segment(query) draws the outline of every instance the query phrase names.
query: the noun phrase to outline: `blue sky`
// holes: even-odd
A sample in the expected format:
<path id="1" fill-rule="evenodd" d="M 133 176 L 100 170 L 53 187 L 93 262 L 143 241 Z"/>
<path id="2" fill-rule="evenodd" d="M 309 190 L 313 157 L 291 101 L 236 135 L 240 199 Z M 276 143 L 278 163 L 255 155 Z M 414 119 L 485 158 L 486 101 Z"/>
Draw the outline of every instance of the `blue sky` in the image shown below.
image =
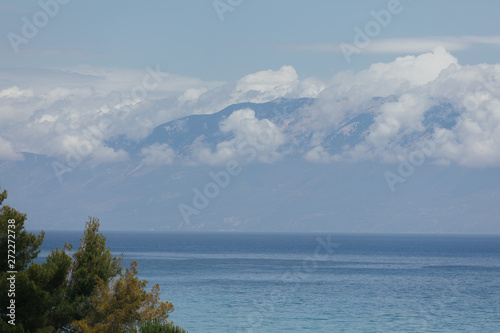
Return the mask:
<path id="1" fill-rule="evenodd" d="M 301 77 L 317 76 L 325 78 L 345 69 L 361 70 L 375 62 L 392 60 L 396 57 L 413 53 L 416 38 L 428 42 L 434 40 L 448 43 L 456 41 L 451 51 L 460 59 L 461 64 L 495 63 L 500 45 L 500 38 L 491 38 L 500 35 L 498 16 L 500 5 L 499 1 L 420 1 L 400 0 L 398 14 L 392 15 L 390 23 L 374 37 L 373 41 L 390 41 L 377 50 L 366 49 L 352 57 L 352 62 L 348 63 L 338 48 L 339 43 L 353 43 L 355 26 L 364 29 L 372 19 L 371 11 L 379 12 L 387 8 L 391 1 L 334 1 L 322 0 L 310 1 L 288 0 L 276 1 L 256 0 L 232 1 L 233 7 L 225 0 L 219 1 L 232 9 L 223 12 L 221 22 L 212 0 L 170 1 L 70 1 L 66 4 L 61 4 L 59 9 L 27 44 L 20 44 L 18 54 L 14 53 L 7 37 L 10 32 L 22 36 L 23 16 L 31 20 L 41 8 L 38 1 L 4 1 L 0 3 L 1 61 L 1 67 L 71 68 L 82 64 L 103 67 L 116 67 L 126 69 L 142 69 L 149 64 L 159 64 L 164 71 L 209 80 L 237 80 L 247 74 L 268 69 L 276 70 L 285 65 L 293 66 Z M 401 39 L 408 39 L 408 48 L 392 50 L 390 40 L 402 46 Z M 490 41 L 468 42 L 463 36 L 488 37 Z M 420 52 L 431 51 L 425 42 Z"/>

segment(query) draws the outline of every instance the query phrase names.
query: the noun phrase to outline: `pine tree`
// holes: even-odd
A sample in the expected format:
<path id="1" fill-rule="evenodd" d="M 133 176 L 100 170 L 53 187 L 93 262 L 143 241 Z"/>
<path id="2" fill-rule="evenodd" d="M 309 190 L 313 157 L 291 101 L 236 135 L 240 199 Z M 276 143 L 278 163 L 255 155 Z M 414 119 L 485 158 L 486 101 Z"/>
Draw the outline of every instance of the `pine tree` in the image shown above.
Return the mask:
<path id="1" fill-rule="evenodd" d="M 26 215 L 8 206 L 1 206 L 0 211 L 0 246 L 3 257 L 7 258 L 8 224 L 14 224 L 16 249 L 15 268 L 8 267 L 6 259 L 1 261 L 0 282 L 0 292 L 5 296 L 8 289 L 7 272 L 16 270 L 16 326 L 8 325 L 7 309 L 9 298 L 0 296 L 0 332 L 27 333 L 49 333 L 74 331 L 79 332 L 122 332 L 132 329 L 136 330 L 139 326 L 147 322 L 154 321 L 165 327 L 171 327 L 172 323 L 167 321 L 169 314 L 175 309 L 170 302 L 160 302 L 160 287 L 156 284 L 149 293 L 144 289 L 148 282 L 137 278 L 137 262 L 133 261 L 122 275 L 121 258 L 114 256 L 106 245 L 106 238 L 99 231 L 100 224 L 97 218 L 89 217 L 78 249 L 72 257 L 69 253 L 72 249 L 72 244 L 65 244 L 63 249 L 55 248 L 41 264 L 35 262 L 44 237 L 43 231 L 36 235 L 25 230 Z M 0 193 L 0 206 L 7 197 L 7 192 Z"/>
<path id="2" fill-rule="evenodd" d="M 7 191 L 0 192 L 0 219 L 0 259 L 0 272 L 13 271 L 23 271 L 31 264 L 32 260 L 36 258 L 40 251 L 38 249 L 43 241 L 44 233 L 42 230 L 38 235 L 25 231 L 24 224 L 27 218 L 26 214 L 21 213 L 9 206 L 3 205 L 2 207 L 3 201 L 7 199 Z M 15 228 L 10 229 L 15 232 L 15 268 L 8 268 L 8 260 L 4 260 L 8 257 L 8 229 L 9 221 L 13 220 L 16 222 L 14 224 Z"/>
<path id="3" fill-rule="evenodd" d="M 101 280 L 95 293 L 92 298 L 92 310 L 87 317 L 82 320 L 75 322 L 73 327 L 79 332 L 86 333 L 109 333 L 129 331 L 136 328 L 145 322 L 154 320 L 163 325 L 170 326 L 174 322 L 168 322 L 169 313 L 173 311 L 174 307 L 170 302 L 160 302 L 160 290 L 159 285 L 155 285 L 149 293 L 144 289 L 147 284 L 147 280 L 139 280 L 136 275 L 138 273 L 136 261 L 132 261 L 129 269 L 110 285 Z"/>

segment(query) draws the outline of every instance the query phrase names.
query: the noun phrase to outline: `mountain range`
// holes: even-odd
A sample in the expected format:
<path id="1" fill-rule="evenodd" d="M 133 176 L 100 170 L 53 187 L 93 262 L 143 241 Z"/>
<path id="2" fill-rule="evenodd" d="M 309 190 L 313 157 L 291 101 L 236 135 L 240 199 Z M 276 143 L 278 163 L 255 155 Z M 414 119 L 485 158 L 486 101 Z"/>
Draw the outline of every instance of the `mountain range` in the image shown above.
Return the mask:
<path id="1" fill-rule="evenodd" d="M 435 163 L 437 159 L 421 154 L 420 160 L 409 160 L 411 153 L 422 149 L 422 144 L 431 140 L 436 128 L 451 129 L 460 121 L 460 110 L 445 101 L 430 108 L 423 114 L 420 128 L 395 135 L 388 144 L 408 153 L 399 160 L 385 161 L 372 158 L 354 162 L 344 157 L 346 152 L 369 140 L 381 107 L 398 100 L 397 95 L 383 98 L 374 98 L 360 110 L 351 110 L 337 117 L 335 122 L 324 121 L 314 110 L 315 100 L 310 98 L 280 99 L 265 103 L 243 103 L 231 105 L 216 113 L 192 115 L 156 126 L 146 138 L 134 141 L 122 136 L 106 138 L 105 146 L 127 153 L 128 158 L 120 162 L 95 165 L 82 156 L 81 162 L 70 166 L 62 158 L 23 153 L 24 161 L 7 161 L 0 164 L 1 186 L 9 191 L 8 204 L 28 213 L 31 229 L 81 229 L 88 214 L 102 219 L 102 229 L 136 230 L 195 231 L 324 232 L 448 232 L 480 233 L 492 230 L 500 231 L 498 202 L 500 190 L 497 168 L 478 169 Z M 310 158 L 317 151 L 330 158 L 326 161 Z"/>

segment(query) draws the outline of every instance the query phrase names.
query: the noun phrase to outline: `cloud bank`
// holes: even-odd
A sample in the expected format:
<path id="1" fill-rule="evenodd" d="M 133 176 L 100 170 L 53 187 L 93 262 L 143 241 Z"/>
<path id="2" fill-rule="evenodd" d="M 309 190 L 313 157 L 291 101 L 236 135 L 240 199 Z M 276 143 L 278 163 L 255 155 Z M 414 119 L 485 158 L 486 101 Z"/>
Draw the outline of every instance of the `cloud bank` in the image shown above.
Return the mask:
<path id="1" fill-rule="evenodd" d="M 358 73 L 345 72 L 335 75 L 327 88 L 322 92 L 313 110 L 317 113 L 316 117 L 329 126 L 338 126 L 350 116 L 362 112 L 373 97 L 382 97 L 397 96 L 393 100 L 384 104 L 377 109 L 374 116 L 374 123 L 364 141 L 352 147 L 348 147 L 342 154 L 328 155 L 321 145 L 314 146 L 305 157 L 313 161 L 357 161 L 367 159 L 378 159 L 382 161 L 395 162 L 401 157 L 408 154 L 408 149 L 399 144 L 399 139 L 406 135 L 424 130 L 423 121 L 425 112 L 435 106 L 449 104 L 459 115 L 457 123 L 453 128 L 435 128 L 428 139 L 437 145 L 431 157 L 443 163 L 454 163 L 472 167 L 500 165 L 500 65 L 491 65 L 461 66 L 456 58 L 442 48 L 437 48 L 433 52 L 415 56 L 401 57 L 390 63 L 373 64 L 369 69 Z"/>
<path id="2" fill-rule="evenodd" d="M 125 151 L 117 151 L 106 144 L 107 140 L 121 136 L 131 140 L 144 139 L 157 125 L 192 114 L 209 114 L 235 103 L 251 101 L 266 102 L 282 97 L 317 96 L 323 87 L 321 82 L 311 77 L 301 82 L 292 66 L 284 66 L 276 71 L 268 70 L 248 75 L 236 82 L 206 82 L 196 78 L 179 76 L 163 72 L 158 68 L 148 67 L 143 71 L 130 71 L 118 69 L 83 67 L 60 70 L 13 69 L 0 71 L 0 160 L 22 160 L 22 152 L 46 155 L 62 159 L 68 164 L 76 165 L 78 159 L 90 159 L 95 164 L 122 161 L 128 158 Z M 142 153 L 147 164 L 170 163 L 171 157 L 160 158 L 159 153 L 171 154 L 169 150 L 162 147 L 148 147 Z"/>
<path id="3" fill-rule="evenodd" d="M 197 162 L 213 165 L 221 165 L 231 160 L 251 162 L 255 160 L 260 162 L 269 163 L 273 162 L 279 159 L 281 155 L 278 150 L 281 145 L 285 143 L 285 137 L 277 126 L 267 119 L 258 120 L 255 116 L 255 112 L 249 108 L 235 111 L 227 118 L 220 123 L 220 131 L 224 133 L 231 133 L 234 137 L 230 140 L 221 142 L 217 144 L 215 152 L 201 144 L 194 146 L 194 151 L 193 156 Z"/>
<path id="4" fill-rule="evenodd" d="M 454 163 L 471 167 L 500 166 L 500 64 L 463 65 L 442 46 L 431 52 L 400 57 L 389 63 L 377 63 L 360 72 L 339 72 L 327 81 L 314 78 L 301 79 L 293 67 L 284 66 L 276 70 L 267 70 L 247 75 L 236 82 L 207 82 L 200 79 L 169 74 L 151 66 L 142 71 L 84 67 L 54 70 L 21 69 L 0 71 L 0 160 L 20 160 L 23 152 L 47 155 L 76 164 L 77 157 L 88 159 L 93 164 L 121 162 L 130 158 L 127 153 L 106 143 L 117 138 L 135 141 L 145 138 L 157 125 L 189 115 L 214 113 L 229 105 L 242 102 L 267 102 L 279 98 L 314 97 L 315 103 L 302 111 L 300 119 L 294 119 L 294 128 L 258 117 L 252 109 L 237 110 L 218 124 L 220 133 L 230 137 L 210 148 L 201 136 L 191 146 L 190 163 L 215 165 L 231 159 L 251 159 L 256 162 L 271 163 L 294 152 L 313 162 L 353 162 L 369 159 L 391 162 L 408 153 L 408 148 L 400 143 L 402 137 L 425 131 L 424 116 L 432 107 L 449 104 L 460 117 L 452 128 L 435 127 L 425 138 L 438 143 L 432 153 L 433 161 L 444 164 Z M 327 132 L 342 127 L 349 119 L 370 111 L 374 120 L 362 141 L 337 153 L 329 153 L 322 144 Z M 161 143 L 142 148 L 140 154 L 145 164 L 158 166 L 182 162 L 172 147 Z M 310 133 L 310 138 L 304 147 L 292 149 L 294 141 L 304 143 L 296 137 L 304 133 Z M 480 39 L 471 36 L 466 43 L 498 43 L 497 38 Z M 253 147 L 256 154 L 242 153 L 245 148 Z M 376 97 L 382 101 L 375 106 Z"/>

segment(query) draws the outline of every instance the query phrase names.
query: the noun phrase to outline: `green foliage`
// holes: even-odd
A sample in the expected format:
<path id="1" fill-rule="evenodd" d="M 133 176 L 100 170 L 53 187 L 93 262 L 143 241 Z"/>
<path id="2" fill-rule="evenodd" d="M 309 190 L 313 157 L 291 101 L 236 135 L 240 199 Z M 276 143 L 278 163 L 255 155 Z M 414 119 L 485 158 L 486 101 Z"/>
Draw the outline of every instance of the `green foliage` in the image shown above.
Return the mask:
<path id="1" fill-rule="evenodd" d="M 24 228 L 24 223 L 27 218 L 27 216 L 8 206 L 2 206 L 0 209 L 0 259 L 0 272 L 16 270 L 19 272 L 24 270 L 31 264 L 32 260 L 36 258 L 40 251 L 38 249 L 43 242 L 44 234 L 43 230 L 39 235 L 27 232 Z M 6 259 L 8 255 L 8 220 L 15 219 L 15 228 L 11 230 L 15 231 L 16 269 L 8 269 L 8 261 Z M 7 191 L 0 192 L 0 206 L 7 197 Z"/>
<path id="2" fill-rule="evenodd" d="M 112 255 L 110 248 L 106 248 L 106 239 L 99 231 L 99 219 L 90 217 L 86 225 L 83 237 L 80 241 L 80 246 L 78 250 L 74 255 L 75 260 L 72 269 L 72 274 L 70 282 L 71 286 L 71 296 L 90 296 L 100 280 L 107 282 L 121 272 L 121 259 Z"/>
<path id="3" fill-rule="evenodd" d="M 174 326 L 165 324 L 162 323 L 157 320 L 150 320 L 152 321 L 147 321 L 142 324 L 138 329 L 129 331 L 128 333 L 188 333 L 187 331 L 178 326 Z"/>
<path id="4" fill-rule="evenodd" d="M 133 261 L 122 275 L 121 259 L 112 255 L 110 248 L 106 246 L 106 239 L 99 231 L 99 222 L 97 218 L 89 217 L 78 249 L 72 257 L 68 253 L 73 246 L 66 243 L 63 250 L 57 249 L 51 251 L 43 264 L 32 262 L 37 256 L 44 237 L 43 231 L 36 235 L 25 230 L 26 215 L 8 206 L 1 206 L 0 211 L 0 255 L 7 259 L 8 241 L 8 220 L 15 219 L 16 271 L 16 288 L 15 292 L 16 310 L 16 326 L 8 325 L 7 308 L 11 297 L 5 297 L 10 284 L 7 279 L 8 264 L 7 260 L 1 260 L 0 267 L 0 333 L 36 333 L 81 332 L 112 333 L 130 330 L 134 332 L 144 323 L 167 329 L 159 332 L 186 332 L 181 329 L 171 327 L 173 323 L 167 321 L 169 314 L 175 309 L 170 302 L 161 302 L 159 285 L 153 286 L 150 293 L 145 290 L 148 281 L 137 279 L 137 263 Z M 7 197 L 7 192 L 0 193 L 0 206 Z"/>
<path id="5" fill-rule="evenodd" d="M 130 267 L 110 286 L 102 281 L 98 286 L 96 292 L 92 298 L 92 310 L 87 317 L 82 320 L 75 322 L 73 327 L 80 332 L 110 333 L 131 330 L 138 326 L 143 322 L 155 319 L 159 323 L 167 325 L 173 324 L 171 322 L 167 322 L 168 314 L 174 310 L 173 305 L 167 302 L 161 302 L 159 299 L 159 286 L 155 284 L 150 294 L 144 290 L 147 284 L 147 280 L 139 280 L 137 277 L 137 262 L 133 261 Z"/>
<path id="6" fill-rule="evenodd" d="M 2 206 L 0 209 L 0 255 L 2 259 L 0 261 L 0 290 L 2 294 L 0 298 L 0 321 L 3 325 L 7 319 L 7 307 L 10 301 L 10 297 L 6 297 L 7 290 L 9 290 L 8 271 L 17 271 L 16 278 L 16 289 L 15 293 L 16 307 L 16 318 L 26 314 L 28 322 L 33 316 L 32 308 L 37 300 L 37 293 L 33 293 L 34 288 L 36 291 L 36 280 L 32 282 L 29 277 L 30 273 L 27 269 L 32 262 L 37 256 L 40 251 L 38 249 L 42 242 L 45 234 L 42 231 L 38 236 L 25 230 L 24 225 L 26 218 L 26 214 L 23 214 L 8 206 Z M 15 220 L 14 227 L 9 229 L 15 232 L 11 234 L 10 239 L 14 241 L 15 245 L 15 268 L 9 267 L 8 255 L 9 223 L 13 219 Z M 19 332 L 23 332 L 23 325 L 15 327 L 0 325 L 1 331 Z M 7 191 L 0 192 L 0 206 L 7 198 Z"/>
<path id="7" fill-rule="evenodd" d="M 22 324 L 16 324 L 15 326 L 7 324 L 7 323 L 2 320 L 0 320 L 0 332 L 3 333 L 26 333 L 26 331 L 24 329 Z"/>
<path id="8" fill-rule="evenodd" d="M 16 281 L 16 317 L 19 318 L 18 322 L 23 322 L 25 330 L 32 331 L 38 329 L 45 328 L 46 332 L 50 328 L 60 328 L 65 321 L 71 321 L 70 317 L 64 310 L 67 305 L 66 293 L 67 277 L 71 264 L 71 257 L 63 251 L 56 249 L 51 252 L 45 263 L 41 264 L 34 263 L 25 271 L 17 274 Z"/>

